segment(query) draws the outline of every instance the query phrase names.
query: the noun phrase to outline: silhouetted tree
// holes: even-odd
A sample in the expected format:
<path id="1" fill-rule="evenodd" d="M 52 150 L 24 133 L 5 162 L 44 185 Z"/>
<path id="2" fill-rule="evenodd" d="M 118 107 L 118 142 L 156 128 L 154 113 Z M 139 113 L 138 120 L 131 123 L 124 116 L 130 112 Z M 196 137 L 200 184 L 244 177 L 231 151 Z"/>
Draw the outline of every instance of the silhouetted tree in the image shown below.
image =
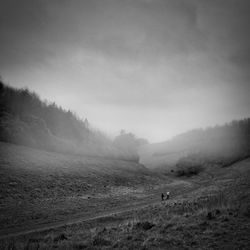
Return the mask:
<path id="1" fill-rule="evenodd" d="M 135 161 L 139 161 L 138 148 L 140 146 L 147 143 L 148 142 L 144 139 L 138 139 L 134 134 L 130 133 L 126 133 L 125 130 L 121 130 L 119 135 L 114 139 L 114 145 L 118 148 L 119 148 L 124 152 L 125 152 L 132 157 Z"/>

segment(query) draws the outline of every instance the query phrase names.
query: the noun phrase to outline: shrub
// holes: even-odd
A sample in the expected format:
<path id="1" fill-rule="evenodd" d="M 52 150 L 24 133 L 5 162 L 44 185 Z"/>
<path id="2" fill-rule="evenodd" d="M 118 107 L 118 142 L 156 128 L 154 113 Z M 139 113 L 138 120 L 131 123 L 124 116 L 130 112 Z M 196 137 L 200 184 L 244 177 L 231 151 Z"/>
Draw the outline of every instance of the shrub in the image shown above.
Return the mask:
<path id="1" fill-rule="evenodd" d="M 100 237 L 95 237 L 93 241 L 93 245 L 96 246 L 106 246 L 111 245 L 111 242 L 110 241 Z"/>
<path id="2" fill-rule="evenodd" d="M 54 240 L 55 242 L 60 241 L 67 240 L 67 238 L 64 233 L 62 233 L 60 234 L 54 238 Z"/>
<path id="3" fill-rule="evenodd" d="M 199 174 L 203 169 L 202 165 L 201 163 L 194 160 L 195 159 L 190 158 L 186 157 L 188 158 L 184 158 L 180 159 L 176 165 L 176 175 L 179 176 L 186 176 L 188 177 Z"/>
<path id="4" fill-rule="evenodd" d="M 143 222 L 139 222 L 136 224 L 136 228 L 139 228 L 144 230 L 148 230 L 155 226 L 155 225 L 147 221 Z"/>

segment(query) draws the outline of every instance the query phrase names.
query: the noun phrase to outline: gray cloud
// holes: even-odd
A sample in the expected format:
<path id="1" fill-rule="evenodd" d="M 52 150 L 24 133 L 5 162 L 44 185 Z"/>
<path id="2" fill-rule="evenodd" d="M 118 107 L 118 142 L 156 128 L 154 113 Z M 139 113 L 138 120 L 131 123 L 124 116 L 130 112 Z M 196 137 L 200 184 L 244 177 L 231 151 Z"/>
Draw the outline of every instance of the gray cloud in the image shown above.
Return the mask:
<path id="1" fill-rule="evenodd" d="M 0 27 L 1 33 L 3 37 L 3 42 L 1 47 L 2 61 L 16 63 L 22 60 L 27 61 L 40 60 L 52 53 L 59 54 L 66 50 L 70 50 L 78 47 L 90 49 L 109 56 L 131 60 L 142 60 L 150 62 L 156 60 L 160 57 L 168 57 L 178 53 L 188 53 L 190 51 L 202 48 L 204 39 L 201 31 L 197 29 L 196 20 L 196 7 L 192 4 L 185 1 L 161 1 L 151 2 L 124 0 L 126 1 L 102 1 L 98 0 L 88 1 L 52 1 L 42 0 L 32 1 L 26 0 L 21 2 L 16 0 L 6 1 L 1 1 L 1 15 L 2 23 Z"/>
<path id="2" fill-rule="evenodd" d="M 0 56 L 0 73 L 15 86 L 27 85 L 45 97 L 56 101 L 63 106 L 73 109 L 83 116 L 87 115 L 98 124 L 108 126 L 113 130 L 119 130 L 123 124 L 140 133 L 139 122 L 151 124 L 141 136 L 147 136 L 146 131 L 156 130 L 160 131 L 169 130 L 168 135 L 197 126 L 209 125 L 248 115 L 250 103 L 248 96 L 250 91 L 249 79 L 250 45 L 249 25 L 250 2 L 246 0 L 93 0 L 22 0 L 1 0 L 0 5 L 0 33 L 1 37 Z M 136 118 L 139 112 L 142 120 Z M 153 140 L 160 139 L 150 135 Z"/>
<path id="3" fill-rule="evenodd" d="M 248 32 L 249 28 L 250 20 L 250 2 L 247 0 L 238 0 L 240 1 L 232 0 L 222 0 L 218 1 L 212 0 L 214 1 L 198 1 L 200 26 L 203 31 L 209 36 L 209 44 L 210 50 L 219 55 L 226 60 L 240 66 L 243 64 L 248 64 L 250 53 L 250 33 Z"/>

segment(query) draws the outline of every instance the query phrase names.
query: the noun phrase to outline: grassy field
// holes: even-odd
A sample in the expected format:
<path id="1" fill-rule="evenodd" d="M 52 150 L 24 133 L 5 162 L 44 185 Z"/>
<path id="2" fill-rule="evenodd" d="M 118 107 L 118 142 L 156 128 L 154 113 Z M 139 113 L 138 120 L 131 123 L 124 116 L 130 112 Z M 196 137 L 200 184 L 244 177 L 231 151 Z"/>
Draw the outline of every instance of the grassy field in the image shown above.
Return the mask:
<path id="1" fill-rule="evenodd" d="M 131 203 L 146 199 L 150 199 L 155 190 L 161 188 L 162 186 L 172 182 L 171 180 L 153 173 L 140 164 L 118 160 L 58 154 L 5 143 L 0 143 L 0 218 L 1 230 L 15 226 L 30 225 L 61 220 L 66 219 L 70 216 L 80 213 L 86 216 L 121 206 L 127 206 Z"/>
<path id="2" fill-rule="evenodd" d="M 8 231 L 8 225 L 12 228 L 22 225 L 21 217 L 27 228 L 32 228 L 32 224 L 51 222 L 71 217 L 80 212 L 87 217 L 105 211 L 110 211 L 117 207 L 117 213 L 103 216 L 98 218 L 59 227 L 49 230 L 0 239 L 1 249 L 163 249 L 250 249 L 250 158 L 227 167 L 212 166 L 198 174 L 190 177 L 160 176 L 149 171 L 141 165 L 119 161 L 85 158 L 77 158 L 70 156 L 55 154 L 4 144 L 1 149 L 1 209 L 1 225 L 7 227 L 0 232 Z M 170 200 L 160 202 L 160 191 L 172 190 Z M 124 210 L 121 208 L 135 206 L 133 210 Z M 80 182 L 85 183 L 84 189 L 80 186 Z M 34 188 L 40 188 L 41 192 L 36 192 Z"/>
<path id="3" fill-rule="evenodd" d="M 179 195 L 167 201 L 136 210 L 132 212 L 127 212 L 112 216 L 105 217 L 95 220 L 63 227 L 39 233 L 35 233 L 19 237 L 2 240 L 1 244 L 3 249 L 249 249 L 250 243 L 249 235 L 250 231 L 250 193 L 249 170 L 250 160 L 234 165 L 225 175 L 221 171 L 216 178 L 210 183 L 206 182 L 206 185 L 201 184 L 199 188 L 183 195 Z"/>

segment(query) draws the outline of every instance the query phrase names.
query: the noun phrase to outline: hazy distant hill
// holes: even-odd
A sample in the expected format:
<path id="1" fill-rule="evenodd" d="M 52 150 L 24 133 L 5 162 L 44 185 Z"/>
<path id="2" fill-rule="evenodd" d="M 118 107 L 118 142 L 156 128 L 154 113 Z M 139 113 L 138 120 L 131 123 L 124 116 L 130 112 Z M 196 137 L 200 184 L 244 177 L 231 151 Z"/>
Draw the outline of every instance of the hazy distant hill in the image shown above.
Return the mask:
<path id="1" fill-rule="evenodd" d="M 76 154 L 100 156 L 106 157 L 119 158 L 129 160 L 139 160 L 135 153 L 130 153 L 123 151 L 115 146 L 112 141 L 99 131 L 91 129 L 87 120 L 83 121 L 70 111 L 65 110 L 53 103 L 49 103 L 40 99 L 37 94 L 26 89 L 16 89 L 8 86 L 0 81 L 0 141 L 8 142 L 51 151 Z"/>
<path id="2" fill-rule="evenodd" d="M 227 164 L 236 160 L 250 155 L 250 118 L 231 122 L 222 126 L 211 127 L 206 129 L 198 129 L 186 132 L 175 137 L 171 140 L 165 142 L 145 145 L 140 150 L 140 162 L 149 167 L 156 168 L 160 167 L 168 169 L 173 167 L 184 159 L 192 158 L 192 160 L 203 162 L 207 162 L 221 164 Z"/>

